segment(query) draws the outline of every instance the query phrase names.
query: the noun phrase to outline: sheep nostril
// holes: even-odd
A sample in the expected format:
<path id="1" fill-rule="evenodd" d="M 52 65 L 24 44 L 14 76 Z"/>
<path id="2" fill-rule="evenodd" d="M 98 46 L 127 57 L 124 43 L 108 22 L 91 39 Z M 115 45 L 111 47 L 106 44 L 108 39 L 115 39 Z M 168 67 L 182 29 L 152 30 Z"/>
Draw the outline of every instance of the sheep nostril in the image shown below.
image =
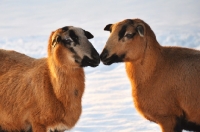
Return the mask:
<path id="1" fill-rule="evenodd" d="M 103 60 L 107 58 L 108 54 L 108 50 L 106 49 L 104 49 L 100 56 L 100 59 Z"/>

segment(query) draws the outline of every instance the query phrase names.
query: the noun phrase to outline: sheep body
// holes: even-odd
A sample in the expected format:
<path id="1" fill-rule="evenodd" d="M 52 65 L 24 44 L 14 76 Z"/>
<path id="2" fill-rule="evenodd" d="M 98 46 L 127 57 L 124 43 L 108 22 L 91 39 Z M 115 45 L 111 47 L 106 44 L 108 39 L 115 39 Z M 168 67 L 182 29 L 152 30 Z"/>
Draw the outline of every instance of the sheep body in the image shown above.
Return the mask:
<path id="1" fill-rule="evenodd" d="M 150 27 L 143 21 L 139 19 L 130 20 L 130 19 L 112 25 L 112 24 L 107 25 L 105 29 L 111 31 L 111 34 L 101 55 L 101 59 L 107 66 L 115 62 L 125 62 L 127 74 L 130 80 L 132 87 L 132 95 L 136 109 L 147 119 L 160 125 L 163 132 L 173 132 L 171 131 L 181 132 L 183 129 L 190 130 L 200 131 L 200 102 L 199 98 L 200 94 L 200 51 L 186 48 L 176 47 L 166 47 L 162 46 L 158 43 L 154 34 Z M 123 35 L 120 41 L 120 35 L 123 34 Z M 133 34 L 129 35 L 126 34 Z"/>
<path id="2" fill-rule="evenodd" d="M 67 36 L 66 33 L 66 28 L 62 29 L 59 29 L 55 32 L 52 33 L 49 40 L 48 53 L 49 54 L 48 58 L 35 59 L 14 51 L 0 50 L 0 63 L 1 61 L 0 70 L 0 125 L 2 130 L 9 131 L 30 131 L 39 132 L 62 131 L 70 129 L 75 125 L 79 118 L 82 110 L 81 105 L 81 100 L 84 90 L 85 85 L 84 83 L 85 81 L 83 68 L 78 65 L 82 65 L 74 62 L 73 58 L 76 54 L 74 49 L 72 53 L 73 43 L 71 44 L 67 43 L 67 45 L 71 45 L 70 49 L 67 47 L 63 38 Z M 55 41 L 61 41 L 62 38 L 64 41 L 55 43 L 59 43 L 53 47 L 51 46 L 54 41 L 55 36 L 59 34 L 60 39 Z M 91 45 L 87 52 L 90 52 L 91 49 L 93 53 L 97 58 L 98 54 L 94 48 Z M 77 30 L 82 34 L 84 34 L 82 30 L 70 27 L 74 32 Z M 87 41 L 86 37 L 82 40 Z M 96 65 L 99 63 L 97 59 Z M 88 65 L 92 64 L 91 61 Z M 87 43 L 89 44 L 89 40 Z"/>
<path id="3" fill-rule="evenodd" d="M 68 77 L 66 74 L 57 76 L 57 79 L 62 82 L 62 76 L 65 76 L 65 84 L 61 84 L 63 89 L 58 89 L 58 91 L 54 91 L 51 84 L 51 80 L 47 62 L 47 59 L 34 59 L 26 56 L 12 51 L 10 52 L 3 51 L 4 53 L 8 53 L 2 61 L 2 57 L 0 62 L 5 62 L 0 67 L 2 72 L 0 77 L 1 83 L 0 95 L 1 97 L 0 104 L 3 104 L 3 107 L 0 107 L 1 111 L 0 118 L 0 123 L 3 128 L 8 129 L 17 130 L 26 128 L 26 130 L 30 128 L 30 123 L 33 124 L 30 120 L 40 120 L 44 124 L 50 124 L 55 122 L 55 126 L 59 122 L 67 115 L 66 119 L 71 122 L 66 122 L 68 127 L 65 127 L 64 130 L 73 127 L 79 117 L 81 112 L 80 101 L 82 94 L 84 90 L 84 74 L 82 69 L 77 69 L 73 71 L 69 68 L 67 72 Z M 74 93 L 77 89 L 79 95 L 77 98 Z M 75 96 L 73 97 L 67 96 L 69 93 Z M 59 98 L 55 96 L 56 93 L 62 100 L 56 99 Z M 62 101 L 66 102 L 66 106 L 63 106 Z M 18 62 L 18 58 L 23 59 Z M 7 89 L 12 86 L 12 90 Z M 11 110 L 10 106 L 12 103 L 13 105 Z M 67 109 L 66 114 L 65 112 L 65 108 Z M 11 63 L 8 65 L 9 61 Z M 66 68 L 62 70 L 67 70 Z M 13 53 L 11 56 L 11 52 Z M 12 57 L 15 56 L 15 58 Z M 72 104 L 69 103 L 72 102 Z M 65 115 L 62 114 L 65 113 Z M 28 126 L 28 128 L 25 127 Z M 5 104 L 4 103 L 9 103 Z"/>
<path id="4" fill-rule="evenodd" d="M 177 116 L 177 118 L 182 116 L 186 116 L 188 121 L 194 122 L 200 124 L 200 115 L 197 114 L 200 109 L 200 103 L 197 99 L 200 94 L 200 76 L 199 78 L 200 70 L 200 66 L 198 61 L 200 60 L 200 52 L 193 50 L 178 48 L 163 48 L 161 52 L 159 52 L 163 55 L 160 55 L 158 60 L 152 59 L 147 57 L 149 64 L 142 65 L 138 66 L 134 65 L 130 62 L 126 62 L 126 66 L 127 74 L 132 84 L 132 92 L 134 99 L 135 104 L 137 108 L 146 118 L 151 120 L 157 122 L 157 116 L 172 115 Z M 152 69 L 151 68 L 152 65 L 156 65 Z"/>

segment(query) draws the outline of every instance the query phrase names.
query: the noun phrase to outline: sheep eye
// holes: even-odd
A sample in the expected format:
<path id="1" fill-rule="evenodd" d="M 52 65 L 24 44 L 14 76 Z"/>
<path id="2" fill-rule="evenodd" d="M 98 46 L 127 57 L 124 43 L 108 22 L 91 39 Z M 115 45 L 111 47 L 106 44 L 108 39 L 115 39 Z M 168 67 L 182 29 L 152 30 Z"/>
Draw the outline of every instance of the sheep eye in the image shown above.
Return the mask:
<path id="1" fill-rule="evenodd" d="M 73 39 L 77 40 L 78 38 L 77 37 L 73 37 Z"/>
<path id="2" fill-rule="evenodd" d="M 132 33 L 134 34 L 127 34 L 124 36 L 130 39 L 131 38 L 134 38 L 132 37 L 136 34 Z"/>
<path id="3" fill-rule="evenodd" d="M 70 44 L 72 41 L 70 39 L 66 39 L 66 43 Z"/>
<path id="4" fill-rule="evenodd" d="M 72 42 L 71 39 L 68 38 L 64 40 L 65 45 L 66 44 L 70 44 Z"/>

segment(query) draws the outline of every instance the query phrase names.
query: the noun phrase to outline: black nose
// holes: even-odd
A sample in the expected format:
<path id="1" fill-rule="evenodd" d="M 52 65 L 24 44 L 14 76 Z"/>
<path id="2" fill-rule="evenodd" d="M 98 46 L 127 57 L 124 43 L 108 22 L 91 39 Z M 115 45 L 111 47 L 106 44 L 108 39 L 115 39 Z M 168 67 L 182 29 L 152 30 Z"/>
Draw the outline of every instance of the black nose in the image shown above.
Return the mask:
<path id="1" fill-rule="evenodd" d="M 94 49 L 92 52 L 92 57 L 93 59 L 96 63 L 97 64 L 101 63 L 100 62 L 100 57 L 98 52 Z"/>
<path id="2" fill-rule="evenodd" d="M 92 55 L 93 59 L 97 59 L 98 61 L 99 57 L 100 59 L 99 54 L 96 50 L 97 49 L 93 49 L 92 51 Z"/>
<path id="3" fill-rule="evenodd" d="M 104 60 L 108 57 L 108 53 L 109 54 L 107 49 L 104 49 L 100 56 L 101 61 L 102 60 Z"/>

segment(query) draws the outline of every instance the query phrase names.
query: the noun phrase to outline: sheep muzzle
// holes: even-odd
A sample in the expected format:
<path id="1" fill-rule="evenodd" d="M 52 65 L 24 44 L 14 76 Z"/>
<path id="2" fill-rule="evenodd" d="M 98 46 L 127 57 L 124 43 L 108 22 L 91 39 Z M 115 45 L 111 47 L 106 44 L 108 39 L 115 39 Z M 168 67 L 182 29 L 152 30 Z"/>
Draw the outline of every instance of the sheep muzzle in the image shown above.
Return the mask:
<path id="1" fill-rule="evenodd" d="M 84 67 L 89 66 L 94 67 L 98 66 L 100 62 L 100 58 L 98 53 L 93 47 L 92 54 L 91 55 L 92 59 L 86 56 L 84 56 L 81 62 L 81 66 Z"/>
<path id="2" fill-rule="evenodd" d="M 119 62 L 123 62 L 124 58 L 125 58 L 125 54 L 119 55 L 114 54 L 109 57 L 109 53 L 107 49 L 104 49 L 100 56 L 102 62 L 106 65 L 111 65 L 113 63 Z"/>

